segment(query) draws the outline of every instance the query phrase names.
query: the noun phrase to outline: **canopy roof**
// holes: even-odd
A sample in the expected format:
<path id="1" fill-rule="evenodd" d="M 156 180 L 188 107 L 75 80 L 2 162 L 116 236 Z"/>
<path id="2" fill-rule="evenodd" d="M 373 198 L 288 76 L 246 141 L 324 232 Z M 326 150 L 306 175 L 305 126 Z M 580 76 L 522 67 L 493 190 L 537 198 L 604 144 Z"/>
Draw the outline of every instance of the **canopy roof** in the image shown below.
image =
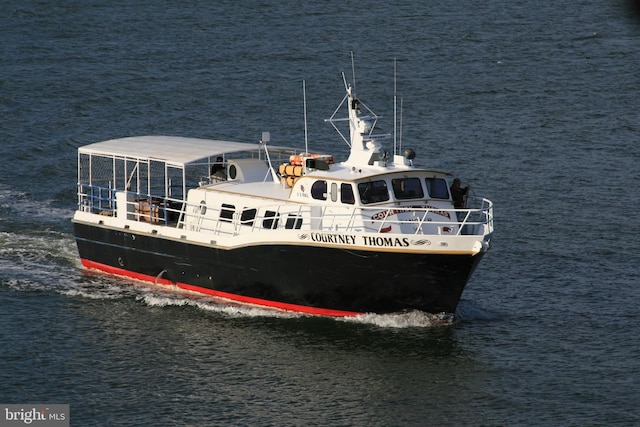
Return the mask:
<path id="1" fill-rule="evenodd" d="M 182 166 L 215 156 L 227 153 L 258 150 L 262 147 L 257 143 L 248 143 L 170 136 L 137 136 L 109 140 L 91 144 L 78 148 L 79 153 L 108 156 L 109 157 L 122 157 L 140 159 L 151 159 Z M 270 147 L 269 151 L 273 151 L 281 149 L 290 150 L 294 149 L 283 147 Z"/>

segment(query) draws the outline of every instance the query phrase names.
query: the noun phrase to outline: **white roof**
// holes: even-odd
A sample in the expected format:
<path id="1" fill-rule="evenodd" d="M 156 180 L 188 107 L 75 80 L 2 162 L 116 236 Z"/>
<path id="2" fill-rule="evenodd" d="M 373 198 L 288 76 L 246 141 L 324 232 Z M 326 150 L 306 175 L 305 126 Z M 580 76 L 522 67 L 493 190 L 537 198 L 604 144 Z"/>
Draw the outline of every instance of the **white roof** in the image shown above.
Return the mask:
<path id="1" fill-rule="evenodd" d="M 246 143 L 171 136 L 137 136 L 109 140 L 91 144 L 78 148 L 79 153 L 142 159 L 152 159 L 178 165 L 183 165 L 225 153 L 258 150 L 261 146 L 257 143 Z M 269 147 L 270 151 L 285 148 L 283 147 Z"/>

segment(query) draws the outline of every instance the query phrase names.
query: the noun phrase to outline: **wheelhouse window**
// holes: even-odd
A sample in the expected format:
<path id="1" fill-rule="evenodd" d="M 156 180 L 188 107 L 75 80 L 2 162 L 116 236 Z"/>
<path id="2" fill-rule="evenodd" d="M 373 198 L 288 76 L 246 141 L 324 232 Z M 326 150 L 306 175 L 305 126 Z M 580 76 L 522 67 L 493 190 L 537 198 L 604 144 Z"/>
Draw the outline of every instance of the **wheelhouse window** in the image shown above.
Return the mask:
<path id="1" fill-rule="evenodd" d="M 347 204 L 353 204 L 355 203 L 355 199 L 352 185 L 347 183 L 342 183 L 341 186 L 340 190 L 340 194 L 341 202 Z"/>
<path id="2" fill-rule="evenodd" d="M 409 199 L 422 198 L 424 194 L 421 184 L 420 179 L 415 177 L 410 178 L 400 178 L 392 179 L 392 186 L 395 197 L 400 200 Z"/>
<path id="3" fill-rule="evenodd" d="M 389 194 L 385 180 L 377 180 L 375 181 L 364 182 L 358 184 L 358 190 L 362 204 L 367 204 L 381 202 L 389 200 Z"/>
<path id="4" fill-rule="evenodd" d="M 440 199 L 449 199 L 449 191 L 447 183 L 445 179 L 439 178 L 426 178 L 425 180 L 428 192 L 431 198 Z"/>
<path id="5" fill-rule="evenodd" d="M 323 180 L 319 180 L 314 182 L 311 188 L 311 194 L 313 199 L 322 200 L 326 200 L 327 196 L 327 182 Z"/>

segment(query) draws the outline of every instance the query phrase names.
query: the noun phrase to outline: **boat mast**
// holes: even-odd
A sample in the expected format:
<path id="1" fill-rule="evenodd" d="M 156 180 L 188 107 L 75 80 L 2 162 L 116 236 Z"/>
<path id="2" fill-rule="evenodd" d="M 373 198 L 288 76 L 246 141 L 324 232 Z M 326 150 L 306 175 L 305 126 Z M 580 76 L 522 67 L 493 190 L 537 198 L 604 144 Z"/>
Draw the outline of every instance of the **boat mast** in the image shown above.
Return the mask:
<path id="1" fill-rule="evenodd" d="M 387 162 L 391 159 L 394 164 L 405 164 L 404 160 L 396 158 L 396 146 L 393 155 L 383 149 L 381 143 L 382 139 L 389 138 L 391 134 L 379 134 L 375 135 L 372 133 L 379 118 L 371 109 L 358 99 L 355 92 L 355 68 L 352 51 L 352 66 L 353 80 L 351 84 L 347 83 L 344 73 L 342 74 L 346 95 L 336 109 L 331 117 L 325 121 L 330 122 L 334 128 L 350 148 L 350 154 L 345 164 L 355 167 L 367 165 L 372 166 L 387 166 Z M 349 121 L 349 138 L 347 138 L 335 124 L 342 121 Z M 336 118 L 337 112 L 347 103 L 348 118 Z M 395 129 L 396 124 L 394 122 L 394 146 L 397 131 Z M 394 105 L 394 115 L 396 114 Z"/>

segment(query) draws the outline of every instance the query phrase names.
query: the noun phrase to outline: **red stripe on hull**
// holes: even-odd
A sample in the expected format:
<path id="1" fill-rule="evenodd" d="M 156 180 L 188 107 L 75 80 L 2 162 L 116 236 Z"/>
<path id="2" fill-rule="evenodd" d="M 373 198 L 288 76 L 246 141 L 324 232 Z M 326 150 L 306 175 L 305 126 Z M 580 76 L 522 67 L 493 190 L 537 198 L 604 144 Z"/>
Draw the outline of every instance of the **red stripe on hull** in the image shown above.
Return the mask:
<path id="1" fill-rule="evenodd" d="M 169 285 L 176 286 L 181 289 L 225 299 L 236 302 L 278 309 L 281 310 L 313 315 L 335 317 L 350 317 L 358 315 L 363 313 L 347 311 L 327 309 L 306 306 L 279 302 L 233 294 L 200 287 L 182 283 L 177 283 L 163 278 L 150 276 L 111 266 L 85 259 L 81 259 L 82 264 L 85 268 L 99 270 L 103 272 L 161 285 Z"/>

